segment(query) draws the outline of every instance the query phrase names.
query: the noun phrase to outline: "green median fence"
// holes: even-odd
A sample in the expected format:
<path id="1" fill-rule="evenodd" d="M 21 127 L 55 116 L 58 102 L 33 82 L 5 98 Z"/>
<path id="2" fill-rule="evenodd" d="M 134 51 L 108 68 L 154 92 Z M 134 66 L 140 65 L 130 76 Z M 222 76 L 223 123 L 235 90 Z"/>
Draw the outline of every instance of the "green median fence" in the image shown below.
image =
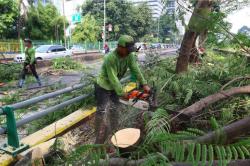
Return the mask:
<path id="1" fill-rule="evenodd" d="M 80 46 L 87 51 L 102 51 L 103 49 L 103 42 L 99 41 L 97 42 L 85 42 L 71 43 L 71 46 L 75 45 Z M 106 42 L 111 50 L 112 49 L 113 49 L 117 47 L 117 42 L 115 41 L 109 41 L 111 42 Z"/>
<path id="2" fill-rule="evenodd" d="M 0 53 L 13 54 L 20 53 L 24 53 L 24 44 L 22 39 L 18 40 L 8 40 L 2 41 L 0 39 Z M 78 45 L 80 46 L 87 51 L 97 51 L 101 52 L 103 49 L 103 43 L 102 41 L 99 41 L 95 42 L 84 42 L 72 43 L 68 43 L 68 49 L 71 47 L 69 46 Z M 63 45 L 63 41 L 61 40 L 56 41 L 54 40 L 32 40 L 34 48 L 35 47 L 37 47 L 41 45 Z M 106 42 L 111 50 L 117 47 L 117 42 L 115 41 L 108 41 Z"/>

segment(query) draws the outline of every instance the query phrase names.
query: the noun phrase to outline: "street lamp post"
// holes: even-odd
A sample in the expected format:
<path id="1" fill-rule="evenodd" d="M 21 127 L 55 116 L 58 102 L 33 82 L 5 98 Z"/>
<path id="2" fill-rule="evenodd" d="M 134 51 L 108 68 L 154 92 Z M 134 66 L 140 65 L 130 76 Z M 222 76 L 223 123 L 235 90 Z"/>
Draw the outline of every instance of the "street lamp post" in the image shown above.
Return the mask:
<path id="1" fill-rule="evenodd" d="M 104 0 L 104 20 L 103 33 L 103 49 L 106 41 L 106 26 L 105 28 L 106 20 L 106 0 Z"/>
<path id="2" fill-rule="evenodd" d="M 66 28 L 65 17 L 65 13 L 64 0 L 62 0 L 63 9 L 63 13 L 64 19 L 63 20 L 64 34 L 64 44 L 66 48 Z"/>
<path id="3" fill-rule="evenodd" d="M 159 42 L 159 32 L 160 34 L 159 30 L 160 32 L 159 28 L 160 20 L 160 16 L 158 19 L 157 32 L 157 42 Z"/>

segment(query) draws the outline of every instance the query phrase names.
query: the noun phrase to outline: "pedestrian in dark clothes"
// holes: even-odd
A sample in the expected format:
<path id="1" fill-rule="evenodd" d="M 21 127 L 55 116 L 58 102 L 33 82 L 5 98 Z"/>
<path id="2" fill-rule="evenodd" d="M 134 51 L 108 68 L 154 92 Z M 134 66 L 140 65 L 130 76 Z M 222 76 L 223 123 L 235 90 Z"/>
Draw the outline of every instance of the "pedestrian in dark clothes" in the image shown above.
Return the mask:
<path id="1" fill-rule="evenodd" d="M 18 85 L 21 89 L 22 88 L 25 80 L 25 78 L 28 73 L 28 69 L 30 69 L 30 70 L 35 78 L 36 78 L 37 81 L 39 86 L 42 86 L 41 81 L 36 71 L 36 65 L 35 67 L 36 62 L 35 55 L 35 49 L 33 48 L 32 41 L 30 39 L 26 39 L 24 40 L 25 48 L 25 59 L 23 69 L 21 73 L 20 79 Z"/>

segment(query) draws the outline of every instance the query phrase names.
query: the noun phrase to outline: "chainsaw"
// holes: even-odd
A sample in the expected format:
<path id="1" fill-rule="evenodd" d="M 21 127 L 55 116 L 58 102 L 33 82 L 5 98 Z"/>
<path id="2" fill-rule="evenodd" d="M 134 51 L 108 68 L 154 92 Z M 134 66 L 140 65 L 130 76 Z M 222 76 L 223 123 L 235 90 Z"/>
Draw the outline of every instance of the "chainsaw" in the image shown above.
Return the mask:
<path id="1" fill-rule="evenodd" d="M 126 87 L 125 85 L 124 91 L 129 94 L 128 95 L 127 98 L 120 98 L 120 102 L 126 105 L 128 105 L 141 110 L 151 110 L 157 107 L 156 100 L 156 92 L 155 88 L 151 88 L 151 90 L 150 92 L 146 92 L 137 87 L 136 83 L 129 83 Z"/>

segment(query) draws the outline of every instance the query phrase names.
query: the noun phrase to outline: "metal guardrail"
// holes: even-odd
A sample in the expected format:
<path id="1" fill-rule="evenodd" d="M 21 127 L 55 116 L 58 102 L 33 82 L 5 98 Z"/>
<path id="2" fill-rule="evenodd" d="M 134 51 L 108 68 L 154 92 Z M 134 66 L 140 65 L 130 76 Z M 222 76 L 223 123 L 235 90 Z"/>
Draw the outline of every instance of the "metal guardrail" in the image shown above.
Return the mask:
<path id="1" fill-rule="evenodd" d="M 45 116 L 50 113 L 54 112 L 67 106 L 80 101 L 90 96 L 91 95 L 82 95 L 77 97 L 76 97 L 72 99 L 71 99 L 59 104 L 46 109 L 35 113 L 24 118 L 19 120 L 16 122 L 16 126 L 17 128 L 29 123 L 42 117 Z M 0 127 L 0 134 L 4 134 L 5 133 L 7 129 L 3 127 Z"/>
<path id="2" fill-rule="evenodd" d="M 74 90 L 79 89 L 87 85 L 83 84 L 76 84 L 78 85 L 74 85 L 70 87 L 69 87 L 53 92 L 40 96 L 29 99 L 21 102 L 10 105 L 8 105 L 8 107 L 12 107 L 13 109 L 14 110 L 15 110 L 26 107 L 32 104 L 35 104 L 44 100 L 55 97 L 62 94 L 73 91 Z M 3 112 L 0 111 L 0 116 Z"/>
<path id="3" fill-rule="evenodd" d="M 69 87 L 53 92 L 36 97 L 17 103 L 10 105 L 0 107 L 0 115 L 6 115 L 6 120 L 7 118 L 6 124 L 7 124 L 5 128 L 5 126 L 0 127 L 0 134 L 5 134 L 3 133 L 7 132 L 7 144 L 0 148 L 2 150 L 9 154 L 14 155 L 14 156 L 30 147 L 27 145 L 20 144 L 17 131 L 17 127 L 20 127 L 31 122 L 47 115 L 50 113 L 54 112 L 63 108 L 69 105 L 80 101 L 87 98 L 88 97 L 92 95 L 90 94 L 84 94 L 79 96 L 63 102 L 59 104 L 46 109 L 35 113 L 17 121 L 16 120 L 14 115 L 14 111 L 21 108 L 27 107 L 29 106 L 48 99 L 53 98 L 62 94 L 74 91 L 75 90 L 82 88 L 90 84 L 79 84 Z M 126 82 L 130 77 L 128 76 L 121 80 L 122 83 Z"/>
<path id="4" fill-rule="evenodd" d="M 51 107 L 45 110 L 37 112 L 29 116 L 19 120 L 18 119 L 17 123 L 14 115 L 15 110 L 29 106 L 45 100 L 51 98 L 53 98 L 62 94 L 70 92 L 82 88 L 87 85 L 85 84 L 78 84 L 73 86 L 69 87 L 53 92 L 40 96 L 33 98 L 17 103 L 10 105 L 0 107 L 0 115 L 6 115 L 6 127 L 0 127 L 0 134 L 4 134 L 7 130 L 7 144 L 4 144 L 4 146 L 0 148 L 2 150 L 6 152 L 15 156 L 17 154 L 27 149 L 29 147 L 26 145 L 20 144 L 17 131 L 17 127 L 19 127 L 30 122 L 40 118 L 52 112 L 54 112 L 66 106 L 80 101 L 85 98 L 86 98 L 91 95 L 82 95 L 59 104 Z"/>

